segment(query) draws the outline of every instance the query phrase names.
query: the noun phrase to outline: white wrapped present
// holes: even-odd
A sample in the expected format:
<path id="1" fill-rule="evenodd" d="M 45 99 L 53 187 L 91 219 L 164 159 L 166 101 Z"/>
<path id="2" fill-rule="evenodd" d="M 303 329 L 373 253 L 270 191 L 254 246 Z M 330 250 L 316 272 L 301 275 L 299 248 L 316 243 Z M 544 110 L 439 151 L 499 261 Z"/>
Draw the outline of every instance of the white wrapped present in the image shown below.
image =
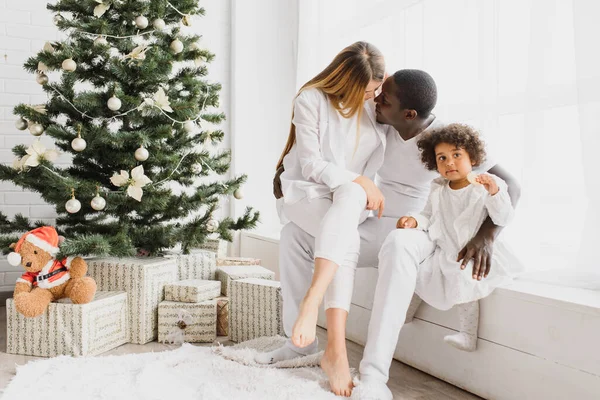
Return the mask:
<path id="1" fill-rule="evenodd" d="M 216 263 L 217 267 L 221 266 L 238 265 L 261 265 L 261 260 L 256 258 L 234 257 L 227 257 L 223 258 L 217 258 Z"/>
<path id="2" fill-rule="evenodd" d="M 129 305 L 130 343 L 143 344 L 157 339 L 158 317 L 158 305 L 164 298 L 164 285 L 178 281 L 178 274 L 176 260 L 172 258 L 93 258 L 88 260 L 88 275 L 94 278 L 99 290 L 111 291 L 118 290 L 127 292 Z"/>
<path id="3" fill-rule="evenodd" d="M 35 318 L 26 318 L 16 310 L 13 299 L 7 299 L 6 303 L 7 319 L 7 353 L 47 357 L 52 357 L 60 355 L 83 356 L 95 356 L 129 342 L 128 295 L 124 292 L 103 292 L 99 291 L 91 302 L 86 304 L 72 304 L 67 298 L 51 303 L 45 313 Z"/>
<path id="4" fill-rule="evenodd" d="M 164 290 L 165 300 L 178 302 L 199 303 L 208 300 L 214 299 L 220 296 L 221 290 L 221 281 L 208 280 L 191 279 L 167 284 Z"/>
<path id="5" fill-rule="evenodd" d="M 283 335 L 281 286 L 278 281 L 250 278 L 231 282 L 230 311 L 230 339 L 237 342 L 241 342 L 259 337 L 268 336 Z"/>
<path id="6" fill-rule="evenodd" d="M 218 258 L 223 258 L 227 257 L 228 242 L 220 239 L 207 238 L 199 247 L 201 249 L 207 250 L 215 253 Z"/>
<path id="7" fill-rule="evenodd" d="M 229 336 L 229 298 L 225 296 L 221 296 L 216 298 L 217 302 L 217 336 Z"/>
<path id="8" fill-rule="evenodd" d="M 198 249 L 192 249 L 189 254 L 183 254 L 180 252 L 170 252 L 166 254 L 166 257 L 176 259 L 177 263 L 179 280 L 196 279 L 211 280 L 215 280 L 216 266 L 216 255 L 213 251 Z"/>
<path id="9" fill-rule="evenodd" d="M 193 343 L 211 343 L 216 339 L 217 301 L 214 299 L 199 303 L 184 303 L 180 302 L 164 301 L 160 303 L 158 311 L 159 319 L 158 338 L 159 342 L 178 343 L 186 342 Z"/>
<path id="10" fill-rule="evenodd" d="M 217 268 L 217 279 L 222 282 L 222 294 L 226 296 L 230 296 L 230 285 L 232 281 L 241 279 L 254 278 L 266 279 L 270 280 L 274 279 L 275 273 L 261 266 L 222 266 Z"/>

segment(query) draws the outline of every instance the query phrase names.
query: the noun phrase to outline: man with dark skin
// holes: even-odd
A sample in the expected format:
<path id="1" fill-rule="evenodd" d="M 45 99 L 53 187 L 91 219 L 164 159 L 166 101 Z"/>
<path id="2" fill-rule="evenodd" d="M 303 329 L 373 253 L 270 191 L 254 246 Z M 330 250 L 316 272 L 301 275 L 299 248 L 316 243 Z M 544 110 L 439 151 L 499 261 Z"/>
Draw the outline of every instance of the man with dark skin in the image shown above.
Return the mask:
<path id="1" fill-rule="evenodd" d="M 431 255 L 431 247 L 425 245 L 424 232 L 413 230 L 396 230 L 396 223 L 401 216 L 421 211 L 427 198 L 431 181 L 439 175 L 435 172 L 426 170 L 422 164 L 417 146 L 418 137 L 428 131 L 444 125 L 431 112 L 437 102 L 437 89 L 433 78 L 422 70 L 399 70 L 384 81 L 381 93 L 375 98 L 377 122 L 387 125 L 385 159 L 377 177 L 377 184 L 385 197 L 385 209 L 382 218 L 370 217 L 358 228 L 361 234 L 361 246 L 358 267 L 378 267 L 379 273 L 365 351 L 360 365 L 361 385 L 354 389 L 352 397 L 359 399 L 392 399 L 392 395 L 387 386 L 389 371 L 400 330 L 403 326 L 416 284 L 417 270 L 398 265 L 398 252 L 408 253 L 421 262 Z M 296 292 L 303 293 L 306 282 L 310 283 L 314 239 L 292 223 L 288 223 L 282 230 L 280 244 L 280 265 L 282 288 L 288 301 L 294 301 Z M 472 263 L 473 279 L 484 280 L 490 271 L 494 240 L 503 228 L 497 226 L 488 217 L 475 235 L 457 255 L 457 268 Z M 489 172 L 506 181 L 513 206 L 517 203 L 520 196 L 520 186 L 510 174 L 489 157 L 475 172 Z M 328 341 L 334 340 L 342 342 L 344 338 L 333 337 L 333 333 L 344 333 L 347 312 L 340 309 L 339 326 L 328 326 Z M 281 352 L 276 356 L 288 358 L 305 355 L 307 349 L 297 349 L 288 344 L 286 352 Z M 274 180 L 274 191 L 277 198 L 281 197 L 278 179 L 279 171 Z M 283 315 L 284 319 L 297 317 Z"/>

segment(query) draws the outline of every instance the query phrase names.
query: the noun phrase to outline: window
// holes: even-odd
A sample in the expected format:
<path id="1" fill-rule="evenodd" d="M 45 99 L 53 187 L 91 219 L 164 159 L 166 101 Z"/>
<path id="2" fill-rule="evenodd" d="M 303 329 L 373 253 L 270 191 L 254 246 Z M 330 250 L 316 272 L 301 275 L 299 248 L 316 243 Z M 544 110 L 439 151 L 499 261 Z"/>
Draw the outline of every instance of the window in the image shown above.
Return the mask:
<path id="1" fill-rule="evenodd" d="M 599 150 L 600 58 L 594 41 L 600 34 L 593 17 L 599 15 L 600 7 L 596 2 L 571 0 L 424 0 L 420 1 L 398 0 L 366 1 L 330 0 L 326 2 L 300 2 L 298 65 L 297 87 L 308 80 L 324 67 L 340 49 L 357 40 L 365 40 L 374 44 L 385 54 L 388 72 L 404 68 L 415 68 L 427 70 L 438 83 L 439 99 L 434 113 L 444 121 L 468 123 L 480 129 L 497 160 L 520 180 L 523 189 L 516 219 L 504 234 L 508 242 L 530 269 L 592 267 L 594 239 L 600 237 L 600 196 L 595 158 Z"/>

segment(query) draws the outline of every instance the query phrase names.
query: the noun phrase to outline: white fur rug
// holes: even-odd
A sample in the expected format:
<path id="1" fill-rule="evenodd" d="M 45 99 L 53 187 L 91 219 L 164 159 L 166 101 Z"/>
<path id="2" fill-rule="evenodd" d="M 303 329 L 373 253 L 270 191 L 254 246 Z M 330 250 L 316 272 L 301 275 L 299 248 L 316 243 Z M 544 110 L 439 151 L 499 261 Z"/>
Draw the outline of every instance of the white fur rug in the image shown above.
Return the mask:
<path id="1" fill-rule="evenodd" d="M 32 399 L 59 399 L 63 400 L 78 399 L 142 399 L 146 400 L 174 398 L 179 400 L 194 399 L 261 399 L 301 399 L 322 400 L 339 398 L 330 392 L 326 377 L 320 368 L 314 368 L 319 362 L 321 353 L 286 363 L 280 363 L 278 368 L 259 366 L 252 360 L 257 351 L 268 351 L 283 344 L 284 339 L 279 337 L 257 339 L 230 347 L 199 347 L 187 344 L 173 351 L 117 356 L 78 358 L 62 356 L 45 360 L 39 360 L 17 367 L 17 373 L 4 392 L 3 400 Z"/>

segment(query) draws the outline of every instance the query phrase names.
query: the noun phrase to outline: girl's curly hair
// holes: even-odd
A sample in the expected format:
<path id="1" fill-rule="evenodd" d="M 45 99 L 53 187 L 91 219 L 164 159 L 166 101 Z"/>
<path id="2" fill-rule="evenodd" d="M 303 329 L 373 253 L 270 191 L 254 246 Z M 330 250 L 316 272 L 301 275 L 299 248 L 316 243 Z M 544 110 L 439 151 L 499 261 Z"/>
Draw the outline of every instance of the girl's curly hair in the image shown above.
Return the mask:
<path id="1" fill-rule="evenodd" d="M 439 143 L 447 143 L 463 149 L 469 154 L 470 159 L 474 162 L 474 166 L 479 166 L 485 159 L 486 155 L 484 142 L 480 139 L 479 134 L 475 129 L 467 125 L 455 123 L 436 129 L 425 135 L 418 141 L 417 145 L 421 153 L 421 160 L 427 169 L 432 171 L 437 170 L 437 166 L 435 148 Z"/>

